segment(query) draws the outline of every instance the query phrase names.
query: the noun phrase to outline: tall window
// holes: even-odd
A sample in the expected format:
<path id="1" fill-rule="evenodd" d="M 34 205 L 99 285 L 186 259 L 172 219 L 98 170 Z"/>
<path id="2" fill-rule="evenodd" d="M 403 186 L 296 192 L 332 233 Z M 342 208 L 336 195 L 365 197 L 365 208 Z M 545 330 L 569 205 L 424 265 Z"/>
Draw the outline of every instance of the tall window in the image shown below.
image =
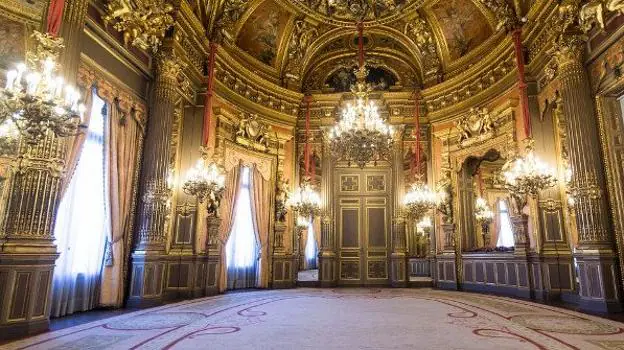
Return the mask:
<path id="1" fill-rule="evenodd" d="M 250 185 L 251 181 L 250 168 L 244 167 L 241 171 L 240 187 L 236 203 L 233 228 L 226 246 L 226 250 L 228 277 L 228 288 L 233 289 L 255 287 L 258 262 L 258 246 L 253 219 L 251 193 Z"/>
<path id="2" fill-rule="evenodd" d="M 315 237 L 314 224 L 312 216 L 309 222 L 307 233 L 307 238 L 305 248 L 305 258 L 306 262 L 305 265 L 306 269 L 316 269 L 317 267 L 316 260 L 317 250 Z"/>
<path id="3" fill-rule="evenodd" d="M 499 218 L 500 226 L 498 239 L 496 247 L 513 247 L 515 243 L 514 242 L 513 232 L 512 229 L 509 212 L 507 204 L 504 200 L 499 200 L 498 203 Z"/>
<path id="4" fill-rule="evenodd" d="M 76 169 L 72 176 L 70 184 L 63 197 L 58 210 L 55 229 L 55 234 L 57 249 L 60 253 L 54 272 L 52 316 L 60 316 L 90 309 L 96 306 L 106 237 L 110 226 L 107 207 L 105 183 L 106 170 L 104 153 L 105 147 L 104 123 L 105 119 L 105 102 L 94 93 L 89 128 Z"/>

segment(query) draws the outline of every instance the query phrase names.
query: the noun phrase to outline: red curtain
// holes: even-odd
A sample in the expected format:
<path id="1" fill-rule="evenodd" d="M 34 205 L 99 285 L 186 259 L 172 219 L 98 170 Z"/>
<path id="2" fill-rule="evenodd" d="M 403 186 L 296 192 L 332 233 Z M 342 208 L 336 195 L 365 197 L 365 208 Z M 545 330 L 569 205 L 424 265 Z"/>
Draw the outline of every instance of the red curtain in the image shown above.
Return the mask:
<path id="1" fill-rule="evenodd" d="M 64 0 L 51 0 L 49 5 L 47 19 L 47 24 L 46 31 L 54 36 L 58 36 L 62 22 L 64 5 Z"/>

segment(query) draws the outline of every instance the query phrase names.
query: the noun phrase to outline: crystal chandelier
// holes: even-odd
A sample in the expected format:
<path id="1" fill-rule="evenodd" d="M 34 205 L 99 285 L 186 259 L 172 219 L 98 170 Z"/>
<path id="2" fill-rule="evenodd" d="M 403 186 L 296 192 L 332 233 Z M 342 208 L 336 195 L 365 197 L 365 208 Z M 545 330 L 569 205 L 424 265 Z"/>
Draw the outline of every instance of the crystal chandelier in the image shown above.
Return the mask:
<path id="1" fill-rule="evenodd" d="M 224 191 L 225 177 L 222 170 L 215 163 L 211 163 L 206 167 L 203 159 L 199 159 L 195 166 L 188 171 L 185 182 L 183 185 L 183 191 L 187 194 L 197 197 L 198 200 L 201 204 L 206 198 L 208 201 L 207 210 L 209 214 L 216 214 L 220 204 Z"/>
<path id="2" fill-rule="evenodd" d="M 27 64 L 21 63 L 15 69 L 7 71 L 5 88 L 0 88 L 0 124 L 4 124 L 10 119 L 19 131 L 24 141 L 32 145 L 36 144 L 45 138 L 49 131 L 57 137 L 65 137 L 77 134 L 85 113 L 85 106 L 80 103 L 80 93 L 70 85 L 65 84 L 63 78 L 53 75 L 58 68 L 55 50 L 62 48 L 61 39 L 55 38 L 48 34 L 36 32 L 33 35 L 39 43 L 37 51 L 28 53 Z"/>
<path id="3" fill-rule="evenodd" d="M 520 157 L 516 157 L 508 161 L 503 167 L 503 179 L 508 190 L 516 196 L 521 195 L 525 195 L 536 196 L 540 191 L 555 185 L 557 181 L 554 169 L 534 155 L 532 144 L 530 141 L 525 156 Z"/>
<path id="4" fill-rule="evenodd" d="M 289 197 L 286 205 L 300 217 L 307 218 L 316 216 L 320 214 L 321 199 L 319 195 L 308 181 L 305 181 L 301 187 L 296 189 L 296 191 Z"/>
<path id="5" fill-rule="evenodd" d="M 482 225 L 488 225 L 493 221 L 494 214 L 486 200 L 481 197 L 477 197 L 475 205 L 475 217 L 478 223 Z"/>
<path id="6" fill-rule="evenodd" d="M 332 155 L 337 159 L 347 161 L 349 165 L 356 163 L 361 169 L 371 160 L 376 165 L 378 161 L 386 159 L 390 153 L 392 142 L 393 129 L 380 116 L 376 105 L 367 98 L 371 88 L 365 81 L 367 70 L 362 66 L 356 73 L 357 83 L 352 90 L 356 97 L 355 104 L 349 103 L 343 112 L 341 121 L 333 127 L 329 134 L 331 145 Z"/>
<path id="7" fill-rule="evenodd" d="M 407 193 L 404 199 L 404 205 L 408 215 L 418 220 L 419 220 L 429 211 L 437 207 L 438 201 L 438 194 L 432 190 L 423 181 L 418 181 L 411 185 L 411 190 Z"/>

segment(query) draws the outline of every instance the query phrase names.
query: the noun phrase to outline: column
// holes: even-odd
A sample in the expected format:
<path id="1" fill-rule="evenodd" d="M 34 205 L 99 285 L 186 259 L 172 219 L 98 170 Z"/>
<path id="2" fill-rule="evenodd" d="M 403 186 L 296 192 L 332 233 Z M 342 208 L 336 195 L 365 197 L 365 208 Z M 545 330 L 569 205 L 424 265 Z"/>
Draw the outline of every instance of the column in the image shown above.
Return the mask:
<path id="1" fill-rule="evenodd" d="M 584 42 L 580 34 L 572 33 L 563 33 L 557 41 L 555 57 L 559 66 L 560 93 L 563 113 L 567 121 L 567 138 L 570 164 L 573 172 L 571 188 L 576 200 L 576 222 L 579 236 L 578 249 L 574 256 L 578 265 L 580 290 L 580 305 L 582 309 L 600 311 L 614 311 L 621 310 L 620 299 L 617 283 L 616 258 L 614 251 L 614 237 L 609 216 L 606 190 L 606 184 L 601 157 L 598 124 L 595 116 L 592 94 L 586 70 L 583 64 Z"/>
<path id="2" fill-rule="evenodd" d="M 327 287 L 336 285 L 337 281 L 337 263 L 335 246 L 334 231 L 335 227 L 334 224 L 333 199 L 332 192 L 333 178 L 332 159 L 328 140 L 324 139 L 323 144 L 322 169 L 321 191 L 322 205 L 323 211 L 321 218 L 321 245 L 319 251 L 319 282 L 322 287 Z"/>
<path id="3" fill-rule="evenodd" d="M 66 140 L 49 136 L 33 147 L 23 145 L 20 150 L 20 161 L 14 172 L 5 185 L 10 187 L 10 192 L 4 212 L 0 214 L 6 217 L 4 232 L 0 234 L 0 339 L 8 339 L 38 333 L 48 329 L 53 275 L 55 261 L 59 255 L 54 244 L 54 227 L 57 209 L 62 195 L 62 185 L 65 174 L 67 150 Z M 81 50 L 75 36 L 83 33 L 88 1 L 84 0 L 67 1 L 63 10 L 62 30 L 60 35 L 64 40 L 65 47 L 62 59 L 58 61 L 62 66 L 58 74 L 64 77 L 65 81 L 75 86 L 75 82 Z M 38 42 L 35 51 L 50 51 L 45 42 Z M 44 23 L 42 32 L 48 26 Z M 69 61 L 78 62 L 72 66 Z"/>
<path id="4" fill-rule="evenodd" d="M 147 307 L 162 303 L 163 280 L 165 264 L 160 258 L 166 254 L 167 230 L 169 218 L 169 204 L 171 192 L 167 185 L 167 180 L 169 171 L 170 145 L 174 120 L 175 102 L 177 98 L 178 77 L 182 68 L 172 51 L 163 48 L 156 58 L 153 94 L 152 113 L 148 119 L 147 132 L 144 148 L 142 169 L 141 190 L 139 198 L 137 222 L 136 245 L 132 255 L 132 274 L 129 304 L 135 307 Z"/>
<path id="5" fill-rule="evenodd" d="M 393 185 L 394 190 L 393 203 L 392 242 L 390 282 L 393 287 L 407 287 L 408 281 L 408 267 L 407 269 L 408 260 L 406 238 L 406 222 L 405 218 L 402 214 L 403 200 L 405 189 L 405 184 L 403 170 L 403 128 L 401 125 L 396 132 L 392 151 Z"/>

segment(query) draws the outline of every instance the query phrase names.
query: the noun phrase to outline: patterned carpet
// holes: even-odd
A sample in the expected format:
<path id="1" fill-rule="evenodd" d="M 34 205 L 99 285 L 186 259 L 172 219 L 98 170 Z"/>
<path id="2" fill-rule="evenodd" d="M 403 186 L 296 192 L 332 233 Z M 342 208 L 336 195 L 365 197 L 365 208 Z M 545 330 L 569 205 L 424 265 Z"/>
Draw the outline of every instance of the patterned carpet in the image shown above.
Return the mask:
<path id="1" fill-rule="evenodd" d="M 136 312 L 44 334 L 5 345 L 3 349 L 266 349 L 584 349 L 624 349 L 624 324 L 557 308 L 512 299 L 467 293 L 437 291 L 426 289 L 363 289 L 306 289 L 234 293 L 208 298 L 194 300 Z"/>

